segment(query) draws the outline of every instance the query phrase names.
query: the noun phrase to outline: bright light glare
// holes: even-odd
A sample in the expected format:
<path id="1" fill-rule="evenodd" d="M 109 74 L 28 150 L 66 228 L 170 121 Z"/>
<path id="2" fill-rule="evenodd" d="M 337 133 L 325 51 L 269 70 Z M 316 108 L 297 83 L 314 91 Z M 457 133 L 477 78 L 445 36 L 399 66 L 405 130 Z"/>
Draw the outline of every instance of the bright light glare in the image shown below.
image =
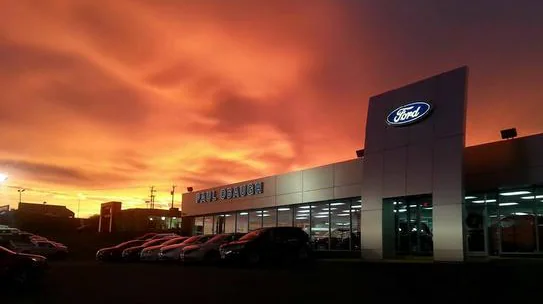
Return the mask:
<path id="1" fill-rule="evenodd" d="M 486 203 L 484 202 L 489 203 L 495 202 L 498 200 L 494 199 L 490 199 L 488 200 L 476 200 L 471 202 L 473 203 L 477 203 L 475 204 L 482 203 Z"/>
<path id="2" fill-rule="evenodd" d="M 543 198 L 543 195 L 538 195 L 534 196 L 526 196 L 520 198 L 527 200 L 536 199 L 538 199 Z"/>
<path id="3" fill-rule="evenodd" d="M 8 175 L 4 173 L 0 173 L 0 183 L 1 183 L 7 180 L 8 176 Z"/>
<path id="4" fill-rule="evenodd" d="M 532 192 L 528 191 L 513 191 L 515 192 L 510 192 L 500 193 L 500 195 L 505 196 L 509 196 L 522 195 L 529 194 Z"/>
<path id="5" fill-rule="evenodd" d="M 499 203 L 499 206 L 509 206 L 518 205 L 518 203 L 516 202 L 508 202 L 506 203 Z"/>

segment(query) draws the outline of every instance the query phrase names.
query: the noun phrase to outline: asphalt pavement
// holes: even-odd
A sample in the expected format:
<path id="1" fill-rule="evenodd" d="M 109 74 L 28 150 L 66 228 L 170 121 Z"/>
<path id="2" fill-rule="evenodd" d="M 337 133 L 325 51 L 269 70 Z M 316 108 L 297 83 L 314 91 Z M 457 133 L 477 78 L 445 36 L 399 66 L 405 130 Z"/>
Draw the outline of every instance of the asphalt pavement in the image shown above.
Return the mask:
<path id="1" fill-rule="evenodd" d="M 320 261 L 309 266 L 292 268 L 272 266 L 250 269 L 231 267 L 165 265 L 161 264 L 104 264 L 93 261 L 61 261 L 52 263 L 46 278 L 39 287 L 23 292 L 2 292 L 0 303 L 78 303 L 128 303 L 132 304 L 149 303 L 203 303 L 381 303 L 391 300 L 442 303 L 494 303 L 539 299 L 541 263 L 481 263 L 457 264 L 415 263 L 365 263 L 358 261 Z"/>

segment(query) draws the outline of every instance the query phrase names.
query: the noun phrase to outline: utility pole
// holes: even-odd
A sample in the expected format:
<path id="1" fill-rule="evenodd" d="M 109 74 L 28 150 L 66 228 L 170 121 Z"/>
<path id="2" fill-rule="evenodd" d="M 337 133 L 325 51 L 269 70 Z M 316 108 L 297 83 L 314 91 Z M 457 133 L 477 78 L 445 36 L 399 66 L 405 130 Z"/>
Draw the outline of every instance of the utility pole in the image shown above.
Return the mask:
<path id="1" fill-rule="evenodd" d="M 171 195 L 171 208 L 174 208 L 174 202 L 175 188 L 178 186 L 174 185 L 172 186 Z"/>
<path id="2" fill-rule="evenodd" d="M 154 209 L 155 195 L 154 193 L 156 192 L 155 188 L 156 187 L 152 186 L 150 188 L 150 209 Z"/>
<path id="3" fill-rule="evenodd" d="M 171 230 L 172 229 L 173 219 L 173 214 L 172 216 L 174 205 L 174 198 L 176 185 L 172 185 L 172 189 L 170 193 L 171 193 L 171 209 L 170 218 L 170 222 L 169 226 Z"/>

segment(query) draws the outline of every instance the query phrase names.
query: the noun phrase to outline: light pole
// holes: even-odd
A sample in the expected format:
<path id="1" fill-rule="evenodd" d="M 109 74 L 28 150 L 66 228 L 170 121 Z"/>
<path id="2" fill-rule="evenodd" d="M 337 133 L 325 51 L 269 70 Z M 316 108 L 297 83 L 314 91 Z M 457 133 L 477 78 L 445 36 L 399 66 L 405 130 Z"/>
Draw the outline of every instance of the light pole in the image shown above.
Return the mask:
<path id="1" fill-rule="evenodd" d="M 22 202 L 22 193 L 27 189 L 22 188 L 17 190 L 19 193 L 19 204 L 23 203 Z"/>

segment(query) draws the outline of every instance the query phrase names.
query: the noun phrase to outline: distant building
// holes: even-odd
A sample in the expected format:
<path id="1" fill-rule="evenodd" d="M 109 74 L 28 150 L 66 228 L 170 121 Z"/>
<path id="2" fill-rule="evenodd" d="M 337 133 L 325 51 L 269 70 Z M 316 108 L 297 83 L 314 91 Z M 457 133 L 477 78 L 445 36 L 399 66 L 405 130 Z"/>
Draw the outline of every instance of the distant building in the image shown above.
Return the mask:
<path id="1" fill-rule="evenodd" d="M 64 206 L 60 205 L 52 205 L 44 203 L 19 203 L 17 210 L 12 210 L 8 212 L 0 219 L 2 222 L 6 222 L 20 229 L 34 233 L 56 233 L 75 230 L 79 224 L 79 220 L 75 219 L 75 213 Z"/>
<path id="2" fill-rule="evenodd" d="M 19 203 L 18 208 L 18 214 L 27 214 L 48 216 L 52 217 L 67 218 L 74 218 L 75 213 L 64 206 L 58 205 L 50 205 L 45 203 L 41 204 L 31 203 Z"/>
<path id="3" fill-rule="evenodd" d="M 168 210 L 162 209 L 158 209 L 136 208 L 121 210 L 122 202 L 109 202 L 101 204 L 101 210 L 98 231 L 108 233 L 112 232 L 141 231 L 159 231 L 177 229 L 181 228 L 181 213 L 178 208 L 172 208 Z"/>

